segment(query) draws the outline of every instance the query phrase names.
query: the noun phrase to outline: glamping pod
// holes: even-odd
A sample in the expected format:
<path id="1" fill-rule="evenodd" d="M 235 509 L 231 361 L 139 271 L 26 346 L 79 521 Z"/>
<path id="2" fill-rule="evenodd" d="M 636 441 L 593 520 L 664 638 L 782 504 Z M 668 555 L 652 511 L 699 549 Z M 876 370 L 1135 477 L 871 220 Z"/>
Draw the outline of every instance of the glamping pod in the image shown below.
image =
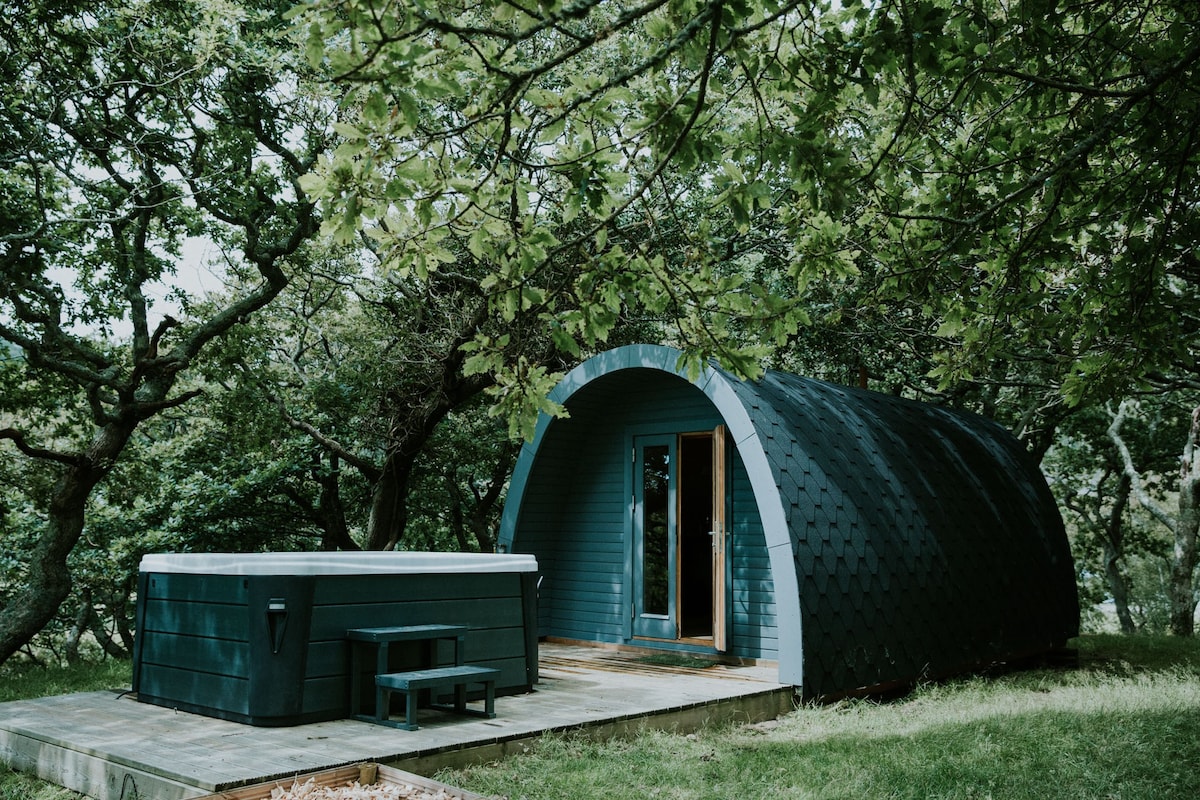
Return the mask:
<path id="1" fill-rule="evenodd" d="M 987 419 L 921 403 L 776 372 L 747 383 L 712 365 L 693 381 L 679 367 L 679 351 L 642 344 L 598 354 L 569 373 L 551 396 L 569 411 L 569 418 L 543 418 L 518 459 L 501 525 L 500 550 L 536 556 L 540 574 L 538 634 L 557 640 L 605 643 L 777 661 L 780 681 L 797 686 L 804 698 L 819 698 L 891 686 L 1054 650 L 1078 633 L 1079 609 L 1072 561 L 1061 518 L 1041 473 L 1013 436 Z"/>

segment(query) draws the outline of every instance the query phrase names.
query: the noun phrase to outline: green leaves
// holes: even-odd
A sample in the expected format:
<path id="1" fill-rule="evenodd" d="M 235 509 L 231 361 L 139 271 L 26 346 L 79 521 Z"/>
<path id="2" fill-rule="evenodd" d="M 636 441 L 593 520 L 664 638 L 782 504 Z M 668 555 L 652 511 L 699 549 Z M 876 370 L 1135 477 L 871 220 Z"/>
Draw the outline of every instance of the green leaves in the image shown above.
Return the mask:
<path id="1" fill-rule="evenodd" d="M 526 356 L 519 356 L 512 366 L 504 352 L 512 344 L 509 336 L 503 335 L 495 338 L 480 336 L 462 347 L 469 355 L 462 368 L 467 376 L 487 374 L 497 376 L 496 382 L 485 391 L 493 399 L 487 414 L 507 421 L 509 438 L 532 441 L 540 413 L 560 417 L 566 416 L 565 408 L 549 399 L 549 394 L 562 377 L 561 373 L 552 372 L 544 366 L 532 363 Z"/>
<path id="2" fill-rule="evenodd" d="M 329 230 L 350 243 L 361 225 L 394 270 L 422 278 L 471 263 L 500 323 L 535 317 L 554 345 L 573 357 L 606 342 L 625 320 L 654 320 L 658 338 L 684 345 L 697 359 L 716 355 L 744 372 L 814 324 L 840 325 L 863 308 L 902 308 L 940 353 L 927 378 L 945 389 L 992 372 L 996 360 L 1039 358 L 1057 365 L 1070 398 L 1085 398 L 1092 356 L 1109 356 L 1137 371 L 1182 358 L 1166 324 L 1194 317 L 1184 293 L 1164 282 L 1192 252 L 1186 236 L 1197 228 L 1190 184 L 1169 178 L 1194 172 L 1197 157 L 1161 131 L 1196 127 L 1196 53 L 1180 45 L 1197 22 L 1179 11 L 1146 4 L 1144 16 L 1113 16 L 1104 2 L 1068 19 L 1034 3 L 965 5 L 950 2 L 802 4 L 750 2 L 720 8 L 700 3 L 518 7 L 491 1 L 468 9 L 330 0 L 312 3 L 298 18 L 340 70 L 346 91 L 337 154 L 303 185 L 322 195 Z M 490 363 L 500 372 L 518 369 L 515 356 Z"/>
<path id="3" fill-rule="evenodd" d="M 500 324 L 538 319 L 553 346 L 574 357 L 609 340 L 624 320 L 649 315 L 698 354 L 725 354 L 738 369 L 753 375 L 753 363 L 769 350 L 757 341 L 786 342 L 789 327 L 804 319 L 793 300 L 782 300 L 718 261 L 724 243 L 750 234 L 772 214 L 776 178 L 739 137 L 757 121 L 727 90 L 741 81 L 737 60 L 725 60 L 719 47 L 755 52 L 731 27 L 736 21 L 704 4 L 672 4 L 663 9 L 541 5 L 536 13 L 497 2 L 468 9 L 332 1 L 313 3 L 295 17 L 307 32 L 311 59 L 322 41 L 322 59 L 344 70 L 345 112 L 335 127 L 342 143 L 302 186 L 321 199 L 327 232 L 346 244 L 364 231 L 390 271 L 427 281 L 443 269 L 475 275 Z M 546 383 L 499 335 L 477 339 L 470 369 L 496 375 L 509 408 L 536 409 L 529 387 Z M 684 250 L 700 256 L 685 265 Z M 747 342 L 734 341 L 761 326 Z"/>

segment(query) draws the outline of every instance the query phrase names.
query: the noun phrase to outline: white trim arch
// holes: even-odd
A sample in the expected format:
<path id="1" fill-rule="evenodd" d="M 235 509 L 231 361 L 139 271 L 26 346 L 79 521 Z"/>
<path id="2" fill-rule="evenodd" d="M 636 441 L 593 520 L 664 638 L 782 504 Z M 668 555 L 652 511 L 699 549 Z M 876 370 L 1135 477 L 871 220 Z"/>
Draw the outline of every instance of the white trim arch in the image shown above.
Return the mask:
<path id="1" fill-rule="evenodd" d="M 765 452 L 748 411 L 731 385 L 731 378 L 711 366 L 706 366 L 698 379 L 689 382 L 703 393 L 718 411 L 745 467 L 760 516 L 769 556 L 776 606 L 779 672 L 780 682 L 799 686 L 803 684 L 803 657 L 800 597 L 793 542 L 777 485 Z M 567 374 L 550 395 L 550 399 L 565 406 L 575 394 L 589 384 L 626 369 L 652 369 L 688 380 L 687 371 L 680 368 L 682 353 L 677 349 L 652 345 L 632 345 L 605 352 L 584 362 Z M 538 420 L 533 441 L 524 445 L 514 470 L 501 522 L 497 546 L 501 552 L 515 551 L 514 538 L 529 480 L 543 442 L 553 434 L 554 419 L 544 413 Z"/>

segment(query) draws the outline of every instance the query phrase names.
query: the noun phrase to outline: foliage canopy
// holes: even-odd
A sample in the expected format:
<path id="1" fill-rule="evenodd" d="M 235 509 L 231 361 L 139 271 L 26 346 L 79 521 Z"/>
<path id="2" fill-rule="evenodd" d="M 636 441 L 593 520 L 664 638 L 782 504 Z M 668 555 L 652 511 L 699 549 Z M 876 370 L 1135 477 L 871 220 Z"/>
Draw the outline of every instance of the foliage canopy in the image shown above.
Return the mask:
<path id="1" fill-rule="evenodd" d="M 512 433 L 528 435 L 552 385 L 569 361 L 630 335 L 682 345 L 693 369 L 710 356 L 751 377 L 767 362 L 862 375 L 1004 418 L 1040 456 L 1067 415 L 1137 391 L 1199 388 L 1200 274 L 1197 179 L 1200 168 L 1200 6 L 1190 0 L 820 0 L 636 0 L 626 3 L 501 0 L 139 0 L 81 8 L 62 0 L 38 0 L 0 12 L 0 416 L 0 479 L 19 489 L 0 496 L 6 581 L 0 592 L 0 660 L 7 656 L 69 591 L 68 557 L 85 531 L 129 557 L 119 521 L 134 509 L 158 532 L 174 497 L 214 542 L 250 536 L 264 513 L 301 513 L 329 546 L 349 546 L 341 489 L 371 504 L 373 547 L 399 540 L 412 487 L 440 485 L 461 498 L 455 538 L 487 544 L 486 525 L 467 510 L 492 506 L 510 452 L 487 432 L 465 435 L 479 450 L 478 471 L 420 467 L 422 453 L 463 449 L 464 424 L 434 436 L 439 425 L 485 390 Z M 212 241 L 229 278 L 227 292 L 204 300 L 173 287 L 188 242 Z M 168 460 L 155 445 L 202 390 L 227 390 Z M 136 488 L 167 461 L 194 478 L 148 502 Z M 221 422 L 251 419 L 226 460 L 200 461 Z M 251 521 L 215 520 L 202 495 L 225 485 Z M 1122 503 L 1098 504 L 1091 512 L 1120 520 Z M 99 576 L 108 563 L 88 555 L 78 568 Z M 338 485 L 345 464 L 360 477 Z M 315 244 L 320 226 L 336 247 Z"/>
<path id="2" fill-rule="evenodd" d="M 348 86 L 354 113 L 337 129 L 344 140 L 305 185 L 324 202 L 327 230 L 348 242 L 361 228 L 395 269 L 425 276 L 454 262 L 457 246 L 485 265 L 494 310 L 505 319 L 535 313 L 567 349 L 600 343 L 624 308 L 668 319 L 694 359 L 714 355 L 749 376 L 772 348 L 786 347 L 805 324 L 884 308 L 922 320 L 942 346 L 931 375 L 944 387 L 991 376 L 996 360 L 1048 365 L 1053 385 L 1073 404 L 1149 373 L 1196 370 L 1191 344 L 1196 325 L 1196 190 L 1200 13 L 1191 3 L 1126 0 L 1081 3 L 907 0 L 876 3 L 694 2 L 393 3 L 380 0 L 310 0 L 295 16 L 308 32 L 308 56 Z M 547 386 L 553 376 L 527 373 L 505 361 L 506 340 L 481 336 L 471 366 Z M 807 298 L 813 286 L 836 287 L 855 298 L 851 307 L 813 308 Z M 569 253 L 576 268 L 565 275 L 554 267 Z M 579 306 L 558 314 L 567 297 Z"/>
<path id="3" fill-rule="evenodd" d="M 318 91 L 271 3 L 174 0 L 148 0 L 83 9 L 57 0 L 36 0 L 22 8 L 0 8 L 0 76 L 6 89 L 0 115 L 3 168 L 0 214 L 5 230 L 0 246 L 0 340 L 11 355 L 1 369 L 0 442 L 15 448 L 26 464 L 30 499 L 43 518 L 15 582 L 5 583 L 0 610 L 0 660 L 5 659 L 51 618 L 71 588 L 68 556 L 82 535 L 89 500 L 117 463 L 139 425 L 194 398 L 200 390 L 185 380 L 202 350 L 272 301 L 287 283 L 289 262 L 316 230 L 315 210 L 298 183 L 327 141 L 325 118 L 333 108 Z M 183 321 L 155 307 L 155 293 L 172 280 L 186 240 L 201 235 L 216 244 L 231 273 L 254 277 L 207 314 L 191 314 L 191 298 L 178 294 Z"/>

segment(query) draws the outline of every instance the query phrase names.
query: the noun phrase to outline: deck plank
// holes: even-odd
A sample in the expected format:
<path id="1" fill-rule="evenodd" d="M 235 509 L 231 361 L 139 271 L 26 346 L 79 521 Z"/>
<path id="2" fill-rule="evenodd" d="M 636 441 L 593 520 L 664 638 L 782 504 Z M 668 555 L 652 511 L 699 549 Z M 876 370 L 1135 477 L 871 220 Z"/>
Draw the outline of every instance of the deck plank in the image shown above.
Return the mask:
<path id="1" fill-rule="evenodd" d="M 540 679 L 533 693 L 496 698 L 496 719 L 472 719 L 425 709 L 419 731 L 396 730 L 347 719 L 281 728 L 255 727 L 154 706 L 114 692 L 93 692 L 0 704 L 0 760 L 17 769 L 30 772 L 100 800 L 135 796 L 180 800 L 270 780 L 367 761 L 393 765 L 423 775 L 444 766 L 498 757 L 547 732 L 589 728 L 598 735 L 618 734 L 642 726 L 685 730 L 719 718 L 757 722 L 792 709 L 793 688 L 778 685 L 774 666 L 691 668 L 646 666 L 627 654 L 582 647 L 543 644 L 540 657 Z"/>

